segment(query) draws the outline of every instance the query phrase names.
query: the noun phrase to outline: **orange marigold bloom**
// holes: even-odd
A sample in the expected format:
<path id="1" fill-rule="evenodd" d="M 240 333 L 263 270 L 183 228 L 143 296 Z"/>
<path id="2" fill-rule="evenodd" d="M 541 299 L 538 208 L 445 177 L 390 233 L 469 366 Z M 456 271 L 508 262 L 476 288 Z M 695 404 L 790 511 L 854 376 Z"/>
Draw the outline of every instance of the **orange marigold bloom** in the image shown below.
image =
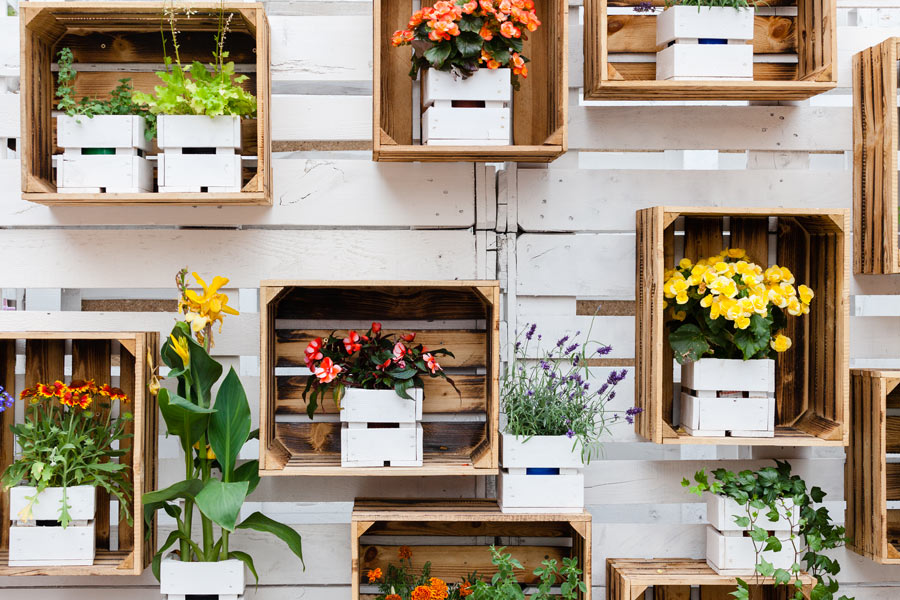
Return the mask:
<path id="1" fill-rule="evenodd" d="M 429 581 L 431 592 L 431 600 L 445 600 L 449 595 L 448 586 L 444 581 L 433 576 Z"/>
<path id="2" fill-rule="evenodd" d="M 413 591 L 410 596 L 411 600 L 431 600 L 432 596 L 430 587 L 422 586 L 417 586 Z"/>
<path id="3" fill-rule="evenodd" d="M 398 549 L 398 555 L 401 560 L 406 559 L 411 559 L 412 554 L 412 550 L 409 546 L 403 545 Z"/>
<path id="4" fill-rule="evenodd" d="M 472 594 L 473 592 L 471 588 L 471 582 L 465 581 L 459 586 L 459 593 L 461 597 L 466 597 Z"/>
<path id="5" fill-rule="evenodd" d="M 385 600 L 402 600 L 400 595 L 396 594 L 390 594 L 385 597 Z"/>
<path id="6" fill-rule="evenodd" d="M 368 580 L 370 584 L 377 582 L 381 578 L 383 574 L 381 568 L 376 568 L 368 571 Z"/>

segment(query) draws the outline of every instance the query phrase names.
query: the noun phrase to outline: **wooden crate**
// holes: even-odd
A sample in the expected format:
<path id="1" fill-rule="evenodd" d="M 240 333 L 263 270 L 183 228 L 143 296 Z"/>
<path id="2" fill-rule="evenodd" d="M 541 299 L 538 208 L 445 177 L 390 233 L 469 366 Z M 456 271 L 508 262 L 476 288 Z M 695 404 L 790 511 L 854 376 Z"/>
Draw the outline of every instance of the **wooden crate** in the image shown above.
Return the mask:
<path id="1" fill-rule="evenodd" d="M 385 572 L 388 564 L 398 564 L 398 548 L 404 545 L 411 548 L 413 569 L 420 569 L 426 560 L 432 562 L 432 574 L 450 583 L 457 583 L 472 572 L 489 579 L 496 571 L 491 562 L 489 545 L 505 546 L 522 564 L 525 570 L 517 572 L 518 581 L 531 584 L 537 580 L 532 571 L 546 558 L 578 557 L 588 592 L 579 596 L 580 600 L 591 600 L 591 515 L 587 512 L 576 514 L 502 514 L 495 500 L 480 499 L 466 500 L 447 499 L 433 500 L 382 500 L 356 499 L 351 522 L 352 600 L 372 600 L 378 590 L 368 584 L 367 574 L 370 569 L 380 568 Z"/>
<path id="2" fill-rule="evenodd" d="M 849 412 L 848 337 L 849 311 L 849 214 L 847 210 L 748 208 L 687 208 L 655 207 L 636 211 L 636 405 L 644 409 L 635 419 L 635 432 L 656 443 L 801 446 L 841 446 L 849 443 L 849 429 L 844 425 Z M 816 294 L 809 316 L 788 319 L 787 335 L 793 340 L 793 347 L 776 361 L 776 430 L 774 438 L 693 437 L 673 427 L 673 381 L 674 359 L 665 334 L 663 281 L 665 269 L 673 268 L 683 255 L 695 261 L 718 253 L 726 247 L 742 247 L 757 264 L 766 267 L 773 254 L 778 265 L 790 267 L 798 282 L 807 284 Z"/>
<path id="3" fill-rule="evenodd" d="M 130 77 L 136 89 L 149 92 L 160 82 L 154 73 L 162 62 L 161 17 L 165 2 L 133 1 L 122 2 L 100 1 L 42 2 L 20 2 L 22 138 L 22 190 L 24 199 L 51 206 L 72 205 L 270 205 L 272 193 L 270 115 L 269 30 L 262 3 L 226 3 L 225 10 L 235 14 L 226 43 L 232 61 L 249 72 L 250 78 L 245 84 L 258 98 L 258 119 L 243 121 L 244 154 L 257 156 L 257 169 L 245 169 L 243 191 L 232 193 L 159 193 L 91 194 L 57 193 L 52 160 L 55 149 L 55 121 L 51 115 L 56 104 L 55 89 L 56 73 L 51 71 L 58 49 L 66 47 L 72 48 L 77 74 L 75 96 L 105 97 L 122 77 Z M 181 61 L 188 65 L 195 59 L 207 64 L 210 59 L 219 6 L 218 2 L 189 2 L 197 12 L 188 19 L 182 16 L 178 22 Z"/>
<path id="4" fill-rule="evenodd" d="M 837 86 L 836 3 L 832 0 L 776 0 L 764 4 L 773 9 L 755 17 L 754 56 L 754 81 L 655 81 L 656 15 L 635 13 L 632 9 L 641 0 L 585 0 L 584 100 L 801 100 L 824 92 Z M 665 5 L 664 0 L 652 0 L 658 9 Z M 784 62 L 789 55 L 796 55 L 797 62 Z"/>
<path id="5" fill-rule="evenodd" d="M 850 418 L 850 444 L 845 465 L 845 490 L 846 502 L 845 525 L 848 538 L 848 548 L 881 564 L 900 564 L 900 510 L 887 508 L 887 502 L 900 500 L 900 464 L 887 461 L 887 454 L 900 453 L 900 416 L 888 415 L 889 410 L 900 408 L 900 371 L 889 371 L 854 369 L 851 373 L 852 412 Z"/>
<path id="6" fill-rule="evenodd" d="M 664 558 L 660 559 L 630 559 L 608 558 L 606 566 L 607 600 L 644 600 L 645 589 L 653 587 L 653 600 L 691 600 L 691 586 L 699 586 L 699 596 L 701 600 L 732 600 L 731 592 L 736 589 L 736 577 L 720 576 L 701 559 Z M 771 579 L 744 578 L 751 584 L 751 599 L 756 600 L 789 600 L 794 596 L 787 591 L 794 589 L 783 586 L 773 587 Z M 804 595 L 808 598 L 815 581 L 813 577 L 805 573 L 800 576 L 804 584 Z"/>
<path id="7" fill-rule="evenodd" d="M 425 146 L 413 141 L 413 111 L 419 108 L 414 104 L 413 87 L 418 84 L 409 77 L 410 64 L 410 48 L 394 48 L 390 42 L 393 31 L 405 28 L 413 10 L 412 0 L 375 0 L 374 10 L 373 144 L 373 160 L 402 162 L 421 161 L 472 161 L 495 162 L 505 161 L 550 162 L 567 150 L 568 50 L 568 6 L 566 0 L 535 0 L 535 9 L 542 24 L 537 31 L 529 33 L 522 53 L 531 59 L 528 77 L 521 80 L 521 90 L 513 92 L 513 144 L 503 146 Z"/>
<path id="8" fill-rule="evenodd" d="M 864 50 L 853 56 L 853 181 L 854 273 L 883 274 L 900 273 L 900 250 L 898 244 L 898 200 L 897 153 L 898 149 L 897 74 L 899 38 L 890 38 L 880 44 Z"/>
<path id="9" fill-rule="evenodd" d="M 133 516 L 133 527 L 110 511 L 109 494 L 99 489 L 96 519 L 96 557 L 93 566 L 49 567 L 7 567 L 10 519 L 8 492 L 0 493 L 0 575 L 140 575 L 149 564 L 156 547 L 155 522 L 148 539 L 145 530 L 141 494 L 155 489 L 157 476 L 158 411 L 155 397 L 147 390 L 153 368 L 147 357 L 158 357 L 158 333 L 0 332 L 0 384 L 17 398 L 20 391 L 37 383 L 57 380 L 88 379 L 116 384 L 127 393 L 131 401 L 127 408 L 135 417 L 128 426 L 133 434 L 131 451 L 119 460 L 131 463 L 134 495 L 130 508 Z M 8 429 L 14 422 L 16 410 L 8 410 L 0 414 L 0 472 L 13 462 L 15 448 L 14 437 Z M 24 351 L 25 379 L 18 386 L 15 370 L 17 352 Z M 71 360 L 71 375 L 65 374 L 65 363 Z M 119 369 L 118 382 L 111 374 L 117 365 Z M 111 538 L 111 531 L 117 528 L 117 538 Z"/>
<path id="10" fill-rule="evenodd" d="M 495 281 L 382 282 L 378 281 L 264 281 L 261 286 L 261 364 L 260 471 L 261 475 L 489 475 L 498 473 L 499 365 L 499 284 Z M 417 340 L 432 348 L 446 347 L 456 356 L 439 361 L 460 390 L 460 395 L 443 379 L 425 378 L 424 421 L 424 461 L 422 467 L 341 468 L 340 462 L 340 424 L 332 401 L 325 401 L 313 421 L 309 420 L 302 397 L 307 371 L 304 362 L 304 350 L 311 339 L 351 328 L 366 331 L 374 320 L 382 323 L 386 331 L 417 332 Z"/>

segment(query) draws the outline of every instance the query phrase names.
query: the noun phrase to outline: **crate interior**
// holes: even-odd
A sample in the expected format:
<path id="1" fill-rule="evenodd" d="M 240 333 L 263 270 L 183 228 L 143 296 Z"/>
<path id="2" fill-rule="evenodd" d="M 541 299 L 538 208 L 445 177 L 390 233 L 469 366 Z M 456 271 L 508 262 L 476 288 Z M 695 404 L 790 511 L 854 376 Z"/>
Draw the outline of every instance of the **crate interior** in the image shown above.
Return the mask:
<path id="1" fill-rule="evenodd" d="M 802 317 L 789 317 L 785 334 L 793 340 L 792 349 L 778 357 L 776 364 L 776 437 L 801 437 L 840 440 L 843 434 L 845 384 L 843 315 L 846 309 L 843 286 L 845 237 L 842 227 L 829 215 L 813 215 L 730 217 L 687 214 L 671 222 L 664 231 L 665 269 L 672 268 L 683 256 L 695 261 L 717 254 L 724 248 L 744 248 L 752 260 L 764 268 L 772 264 L 789 267 L 795 276 L 797 284 L 804 283 L 816 293 L 810 313 Z M 663 369 L 664 395 L 663 420 L 670 425 L 674 424 L 675 390 L 673 373 L 681 374 L 667 341 L 662 345 L 665 359 Z M 686 434 L 678 432 L 683 438 L 692 439 Z"/>
<path id="2" fill-rule="evenodd" d="M 320 406 L 313 421 L 309 421 L 302 395 L 308 372 L 304 363 L 304 350 L 311 340 L 351 329 L 366 332 L 374 321 L 380 322 L 387 333 L 416 332 L 416 340 L 431 349 L 446 348 L 456 356 L 439 358 L 439 362 L 458 389 L 459 393 L 444 379 L 424 377 L 423 433 L 424 439 L 424 465 L 471 466 L 491 450 L 490 416 L 495 408 L 491 389 L 496 350 L 491 334 L 496 308 L 474 288 L 466 286 L 440 287 L 288 287 L 269 309 L 273 312 L 275 420 L 275 435 L 290 454 L 287 466 L 340 466 L 340 424 L 337 411 L 330 399 Z"/>
<path id="3" fill-rule="evenodd" d="M 886 401 L 885 434 L 886 495 L 887 507 L 887 549 L 889 556 L 895 559 L 900 559 L 900 385 L 896 385 L 891 389 L 887 390 Z"/>
<path id="4" fill-rule="evenodd" d="M 0 414 L 0 424 L 7 433 L 10 424 L 23 422 L 25 409 L 17 395 L 24 389 L 56 380 L 93 379 L 99 384 L 106 383 L 124 390 L 130 401 L 123 409 L 136 415 L 142 407 L 136 405 L 136 368 L 143 368 L 144 361 L 136 360 L 133 338 L 129 347 L 115 339 L 51 339 L 2 337 L 0 341 L 0 384 L 16 398 L 15 407 Z M 95 521 L 96 535 L 96 557 L 93 569 L 97 571 L 133 568 L 135 544 L 139 547 L 143 545 L 143 527 L 139 514 L 132 526 L 124 519 L 120 520 L 117 501 L 110 501 L 109 494 L 98 488 L 97 512 Z M 8 492 L 2 492 L 0 506 L 0 575 L 15 574 L 29 568 L 7 567 L 10 522 Z M 4 435 L 0 452 L 0 472 L 14 460 L 16 446 L 12 435 Z M 135 455 L 132 437 L 132 446 L 127 454 L 115 460 L 133 464 Z M 126 425 L 127 431 L 133 435 L 135 431 L 135 420 Z M 144 474 L 144 482 L 149 478 L 155 481 L 154 471 Z M 16 373 L 17 356 L 19 365 L 24 365 L 24 373 Z M 133 515 L 135 511 L 135 497 L 128 508 Z M 136 485 L 136 496 L 141 494 L 140 481 Z M 120 407 L 113 406 L 113 411 L 120 412 Z"/>
<path id="5" fill-rule="evenodd" d="M 165 49 L 171 58 L 173 51 L 168 22 L 163 18 L 162 5 L 123 7 L 118 13 L 102 7 L 74 5 L 70 7 L 58 6 L 44 9 L 25 26 L 34 73 L 30 81 L 28 113 L 33 122 L 30 158 L 31 175 L 39 180 L 51 192 L 55 191 L 55 178 L 51 156 L 63 153 L 56 145 L 56 121 L 50 113 L 56 109 L 57 69 L 57 52 L 64 47 L 71 48 L 74 57 L 73 65 L 77 72 L 74 98 L 108 99 L 121 78 L 130 78 L 135 89 L 149 93 L 162 83 L 155 73 L 164 69 L 161 27 L 165 28 L 167 41 Z M 256 35 L 256 12 L 249 6 L 245 9 L 227 7 L 225 15 L 233 14 L 225 46 L 238 72 L 249 77 L 241 86 L 255 94 L 262 103 L 268 91 L 257 78 Z M 188 18 L 179 12 L 177 23 L 180 59 L 187 69 L 195 59 L 208 66 L 213 60 L 214 36 L 217 30 L 218 11 L 208 7 L 198 9 Z M 258 155 L 257 119 L 242 119 L 242 179 L 246 191 L 256 191 L 256 186 L 246 186 L 257 175 Z"/>

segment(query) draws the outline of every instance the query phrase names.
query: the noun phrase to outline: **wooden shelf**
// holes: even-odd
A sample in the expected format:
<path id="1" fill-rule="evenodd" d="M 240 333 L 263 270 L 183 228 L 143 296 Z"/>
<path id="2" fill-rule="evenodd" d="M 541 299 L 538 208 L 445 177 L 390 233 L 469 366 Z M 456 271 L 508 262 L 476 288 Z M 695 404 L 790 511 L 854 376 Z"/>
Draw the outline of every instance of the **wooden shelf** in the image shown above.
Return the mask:
<path id="1" fill-rule="evenodd" d="M 656 55 L 656 14 L 610 14 L 611 8 L 620 13 L 637 5 L 641 0 L 585 0 L 584 87 L 584 100 L 802 100 L 835 88 L 837 84 L 836 7 L 834 0 L 777 0 L 765 3 L 767 7 L 797 6 L 797 16 L 756 16 L 754 47 L 754 81 L 655 81 L 655 62 L 644 62 L 633 59 L 637 55 Z M 783 56 L 796 53 L 797 62 L 784 61 Z M 661 0 L 652 2 L 660 9 L 666 4 Z"/>
<path id="2" fill-rule="evenodd" d="M 530 162 L 550 162 L 567 150 L 568 53 L 568 3 L 564 0 L 535 0 L 535 9 L 542 24 L 535 32 L 529 32 L 522 54 L 530 58 L 528 78 L 520 78 L 521 89 L 513 92 L 513 144 L 504 146 L 428 146 L 414 143 L 413 124 L 413 87 L 418 84 L 410 78 L 410 52 L 408 48 L 394 48 L 390 42 L 393 32 L 406 27 L 409 17 L 413 13 L 412 0 L 375 0 L 374 8 L 373 147 L 373 160 L 400 162 L 472 161 L 485 162 L 519 161 Z"/>
<path id="3" fill-rule="evenodd" d="M 382 500 L 356 499 L 351 522 L 352 600 L 370 597 L 365 588 L 367 571 L 378 567 L 385 571 L 387 564 L 398 564 L 397 549 L 403 545 L 411 547 L 413 568 L 420 568 L 424 562 L 431 561 L 433 575 L 453 584 L 474 571 L 483 577 L 491 577 L 496 571 L 490 560 L 489 547 L 497 537 L 510 538 L 509 543 L 502 543 L 526 568 L 517 574 L 520 582 L 532 583 L 535 579 L 532 572 L 546 558 L 578 557 L 588 591 L 580 600 L 591 600 L 591 514 L 586 512 L 575 514 L 503 514 L 495 500 L 479 499 Z"/>
<path id="4" fill-rule="evenodd" d="M 54 117 L 56 76 L 50 69 L 60 48 L 69 47 L 73 53 L 78 74 L 75 85 L 75 97 L 107 98 L 121 77 L 131 78 L 135 89 L 151 93 L 160 82 L 153 72 L 163 57 L 160 22 L 166 2 L 146 1 L 81 1 L 21 2 L 19 8 L 21 26 L 22 162 L 22 193 L 24 199 L 49 206 L 229 205 L 234 206 L 271 205 L 272 193 L 270 106 L 271 95 L 268 23 L 262 2 L 225 3 L 225 12 L 234 12 L 227 43 L 230 59 L 246 69 L 250 78 L 243 85 L 257 97 L 257 119 L 244 121 L 244 154 L 256 155 L 257 168 L 244 168 L 243 190 L 232 193 L 189 193 L 89 194 L 57 192 L 52 159 L 57 152 Z M 207 64 L 214 43 L 212 37 L 217 29 L 219 4 L 215 1 L 187 2 L 196 11 L 189 19 L 179 18 L 181 60 L 188 65 L 195 59 Z"/>
<path id="5" fill-rule="evenodd" d="M 631 559 L 609 558 L 606 565 L 607 600 L 638 600 L 650 586 L 654 588 L 654 597 L 662 599 L 690 599 L 690 587 L 701 586 L 701 597 L 705 600 L 727 600 L 731 598 L 730 592 L 737 588 L 736 578 L 717 574 L 703 559 L 662 558 L 658 559 Z M 762 599 L 761 590 L 753 588 L 772 587 L 773 579 L 757 578 L 745 578 L 751 585 L 752 597 Z M 804 593 L 807 598 L 816 579 L 805 573 L 800 576 L 804 584 Z M 785 600 L 790 597 L 786 592 L 787 588 L 781 586 Z"/>
<path id="6" fill-rule="evenodd" d="M 15 385 L 16 342 L 25 340 L 25 367 L 24 386 L 31 387 L 38 383 L 75 379 L 93 379 L 98 383 L 112 383 L 112 363 L 119 362 L 119 386 L 125 391 L 131 402 L 127 409 L 135 416 L 126 429 L 133 435 L 130 452 L 119 460 L 130 464 L 134 494 L 130 507 L 133 525 L 111 513 L 108 493 L 99 489 L 96 519 L 96 562 L 91 566 L 29 567 L 7 567 L 10 520 L 9 493 L 0 491 L 0 575 L 140 575 L 149 564 L 156 549 L 156 530 L 155 519 L 148 536 L 143 518 L 142 494 L 155 489 L 157 476 L 158 411 L 156 399 L 148 389 L 154 367 L 147 360 L 148 356 L 158 356 L 158 333 L 128 332 L 0 332 L 0 385 L 16 396 L 22 390 Z M 13 435 L 0 436 L 0 472 L 13 462 L 15 448 Z M 14 422 L 16 411 L 8 410 L 0 414 L 0 428 L 6 432 Z M 67 379 L 64 373 L 68 355 L 73 375 Z M 111 543 L 110 532 L 115 528 L 119 534 L 117 544 Z M 109 550 L 115 545 L 119 550 Z"/>
<path id="7" fill-rule="evenodd" d="M 644 409 L 635 419 L 635 432 L 656 443 L 685 444 L 808 446 L 846 446 L 849 442 L 849 429 L 845 424 L 849 411 L 848 338 L 849 310 L 849 215 L 847 210 L 744 208 L 694 208 L 656 207 L 637 211 L 636 346 L 636 405 Z M 676 234 L 683 240 L 684 255 L 694 261 L 717 254 L 726 247 L 742 247 L 757 264 L 766 267 L 772 242 L 778 264 L 790 268 L 799 282 L 807 284 L 816 294 L 809 316 L 789 319 L 786 334 L 793 340 L 793 347 L 776 361 L 776 434 L 775 438 L 692 437 L 677 429 L 673 414 L 674 389 L 673 376 L 674 357 L 667 342 L 663 305 L 664 271 L 674 267 L 682 256 L 676 253 Z"/>
<path id="8" fill-rule="evenodd" d="M 261 388 L 260 471 L 261 475 L 382 476 L 418 476 L 489 475 L 498 473 L 499 367 L 499 283 L 493 281 L 266 281 L 261 284 Z M 302 374 L 276 374 L 276 370 L 287 368 L 306 373 L 303 351 L 310 340 L 350 328 L 366 332 L 373 321 L 382 322 L 386 331 L 417 332 L 417 340 L 432 348 L 445 347 L 456 355 L 440 362 L 461 392 L 457 393 L 446 380 L 425 378 L 423 414 L 424 461 L 422 467 L 341 468 L 340 424 L 335 406 L 329 401 L 320 406 L 314 420 L 309 419 L 302 396 L 307 377 Z"/>
<path id="9" fill-rule="evenodd" d="M 899 38 L 894 37 L 853 56 L 853 182 L 854 272 L 865 274 L 900 274 L 900 248 L 898 244 L 898 198 L 897 154 L 898 150 L 897 75 Z"/>

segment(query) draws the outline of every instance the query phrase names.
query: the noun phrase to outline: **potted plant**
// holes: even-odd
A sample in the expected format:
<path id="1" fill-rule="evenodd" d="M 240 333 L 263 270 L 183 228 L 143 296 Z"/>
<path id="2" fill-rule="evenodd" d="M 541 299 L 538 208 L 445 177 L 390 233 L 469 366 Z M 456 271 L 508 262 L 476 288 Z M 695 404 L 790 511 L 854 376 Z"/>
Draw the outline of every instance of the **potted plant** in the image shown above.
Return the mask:
<path id="1" fill-rule="evenodd" d="M 536 361 L 532 345 L 540 345 L 542 335 L 536 334 L 537 324 L 529 324 L 514 346 L 514 357 L 508 366 L 501 381 L 501 404 L 506 423 L 501 435 L 501 464 L 499 500 L 502 512 L 580 512 L 584 506 L 584 484 L 583 467 L 599 450 L 599 440 L 608 430 L 609 423 L 619 419 L 619 415 L 608 410 L 607 404 L 615 398 L 615 387 L 628 375 L 626 370 L 612 370 L 605 381 L 592 383 L 589 360 L 607 355 L 613 348 L 601 344 L 589 353 L 587 347 L 564 336 L 547 351 L 539 350 Z M 631 423 L 640 409 L 629 408 L 624 419 Z"/>
<path id="2" fill-rule="evenodd" d="M 477 574 L 471 574 L 456 584 L 448 584 L 440 578 L 431 576 L 431 561 L 424 563 L 420 573 L 416 573 L 412 565 L 412 550 L 405 545 L 398 548 L 399 567 L 389 563 L 385 572 L 380 568 L 370 569 L 366 575 L 369 584 L 378 586 L 380 593 L 375 596 L 376 600 L 460 600 L 471 595 L 473 582 L 477 579 Z"/>
<path id="3" fill-rule="evenodd" d="M 72 50 L 66 47 L 58 52 L 57 96 L 59 100 L 57 107 L 63 114 L 56 115 L 57 143 L 65 152 L 57 160 L 57 190 L 62 193 L 136 193 L 153 191 L 153 168 L 146 156 L 153 138 L 153 118 L 147 111 L 132 103 L 133 91 L 130 79 L 121 79 L 107 101 L 84 98 L 76 102 L 74 95 L 76 72 Z"/>
<path id="4" fill-rule="evenodd" d="M 656 80 L 753 80 L 754 0 L 667 0 L 665 9 L 656 19 L 656 44 L 664 48 L 656 56 Z"/>
<path id="5" fill-rule="evenodd" d="M 563 558 L 561 568 L 556 559 L 546 559 L 542 561 L 541 566 L 532 572 L 539 578 L 534 594 L 530 596 L 530 600 L 576 600 L 581 595 L 587 593 L 587 588 L 581 577 L 583 572 L 578 566 L 578 558 Z M 526 600 L 522 585 L 517 581 L 515 570 L 523 570 L 522 564 L 509 553 L 505 553 L 506 548 L 491 546 L 492 563 L 497 571 L 489 582 L 478 578 L 471 587 L 470 600 Z M 555 586 L 559 586 L 560 594 L 550 593 Z"/>
<path id="6" fill-rule="evenodd" d="M 310 420 L 328 391 L 340 411 L 341 429 L 341 463 L 343 467 L 421 466 L 423 457 L 422 425 L 423 376 L 446 379 L 455 389 L 453 381 L 447 377 L 436 358 L 454 355 L 443 348 L 431 350 L 415 342 L 416 333 L 405 333 L 395 337 L 384 332 L 380 323 L 374 322 L 365 334 L 352 330 L 344 337 L 332 335 L 312 340 L 305 350 L 305 363 L 310 372 L 303 394 Z M 389 423 L 398 425 L 390 428 L 382 426 Z"/>
<path id="7" fill-rule="evenodd" d="M 737 578 L 738 588 L 732 595 L 738 600 L 749 600 L 750 586 L 759 582 L 758 577 L 772 578 L 774 584 L 794 587 L 792 599 L 803 600 L 802 583 L 799 578 L 802 567 L 817 580 L 809 597 L 819 600 L 832 600 L 840 589 L 835 577 L 840 571 L 839 562 L 823 553 L 841 546 L 846 542 L 844 527 L 833 524 L 827 509 L 820 506 L 826 494 L 818 487 L 807 488 L 807 484 L 798 475 L 792 475 L 789 462 L 775 460 L 776 465 L 753 471 L 747 470 L 737 473 L 724 469 L 714 470 L 712 482 L 703 469 L 694 474 L 694 486 L 685 478 L 681 484 L 700 497 L 707 492 L 707 507 L 710 524 L 707 537 L 707 563 L 720 573 L 724 561 L 731 571 L 739 570 L 756 578 L 755 582 Z M 850 600 L 845 596 L 840 596 L 840 600 Z"/>
<path id="8" fill-rule="evenodd" d="M 677 268 L 667 271 L 664 277 L 664 306 L 667 310 L 668 341 L 678 363 L 682 365 L 681 423 L 688 434 L 698 436 L 723 436 L 728 432 L 735 436 L 773 437 L 775 410 L 775 356 L 790 349 L 791 340 L 781 332 L 787 326 L 787 315 L 799 317 L 808 313 L 815 293 L 805 285 L 795 285 L 795 277 L 788 268 L 774 265 L 764 269 L 750 260 L 743 249 L 733 248 L 699 261 L 696 265 L 686 258 L 681 260 Z"/>
<path id="9" fill-rule="evenodd" d="M 173 51 L 172 57 L 166 51 L 166 34 L 162 30 L 165 71 L 157 72 L 164 85 L 155 86 L 155 94 L 135 92 L 132 100 L 157 115 L 157 145 L 159 149 L 157 175 L 160 192 L 236 192 L 242 189 L 241 155 L 241 118 L 256 118 L 257 99 L 240 85 L 249 79 L 247 75 L 236 75 L 234 62 L 226 60 L 225 42 L 234 13 L 225 14 L 223 1 L 219 8 L 218 30 L 214 36 L 213 63 L 208 67 L 195 60 L 187 70 L 181 62 L 177 23 L 177 8 L 166 7 L 163 23 L 167 25 Z M 186 14 L 190 17 L 190 6 Z"/>
<path id="10" fill-rule="evenodd" d="M 185 318 L 176 324 L 162 348 L 162 360 L 170 369 L 168 377 L 177 380 L 176 391 L 159 388 L 158 402 L 169 435 L 178 436 L 185 459 L 185 479 L 164 489 L 144 494 L 144 518 L 150 523 L 156 511 L 163 510 L 176 520 L 176 526 L 153 557 L 151 570 L 160 581 L 161 593 L 179 597 L 187 595 L 243 595 L 245 567 L 259 580 L 252 556 L 231 546 L 230 534 L 238 530 L 253 530 L 274 535 L 286 543 L 291 552 L 302 561 L 301 537 L 296 531 L 257 512 L 241 519 L 242 505 L 259 483 L 257 459 L 237 464 L 238 454 L 247 441 L 259 435 L 251 430 L 250 408 L 241 382 L 233 369 L 219 382 L 224 367 L 208 355 L 213 343 L 213 325 L 217 320 L 221 326 L 225 315 L 238 313 L 228 305 L 228 297 L 219 291 L 229 281 L 217 276 L 209 286 L 194 272 L 200 291 L 188 288 L 186 268 L 178 273 L 176 280 L 180 294 L 179 311 Z M 199 511 L 201 539 L 195 539 L 194 523 L 195 509 Z M 213 403 L 212 389 L 218 381 L 219 387 Z"/>
<path id="11" fill-rule="evenodd" d="M 413 46 L 411 75 L 415 79 L 422 71 L 422 142 L 427 145 L 508 145 L 511 138 L 511 88 L 519 89 L 518 76 L 527 77 L 529 59 L 522 54 L 526 33 L 535 31 L 541 23 L 535 13 L 533 0 L 440 0 L 432 6 L 424 7 L 413 14 L 406 29 L 396 31 L 392 37 L 392 46 Z"/>
<path id="12" fill-rule="evenodd" d="M 20 393 L 20 399 L 26 401 L 24 423 L 9 426 L 22 454 L 4 471 L 0 480 L 10 494 L 9 566 L 84 566 L 93 564 L 95 553 L 96 488 L 102 488 L 118 501 L 121 514 L 130 521 L 129 503 L 132 496 L 132 488 L 128 474 L 129 465 L 112 460 L 126 455 L 132 435 L 126 432 L 126 423 L 134 418 L 127 411 L 112 417 L 112 405 L 116 401 L 123 405 L 129 400 L 123 391 L 105 384 L 99 386 L 92 380 L 77 380 L 66 384 L 61 381 L 41 383 Z M 0 395 L 0 411 L 12 408 L 12 397 L 4 390 Z"/>

